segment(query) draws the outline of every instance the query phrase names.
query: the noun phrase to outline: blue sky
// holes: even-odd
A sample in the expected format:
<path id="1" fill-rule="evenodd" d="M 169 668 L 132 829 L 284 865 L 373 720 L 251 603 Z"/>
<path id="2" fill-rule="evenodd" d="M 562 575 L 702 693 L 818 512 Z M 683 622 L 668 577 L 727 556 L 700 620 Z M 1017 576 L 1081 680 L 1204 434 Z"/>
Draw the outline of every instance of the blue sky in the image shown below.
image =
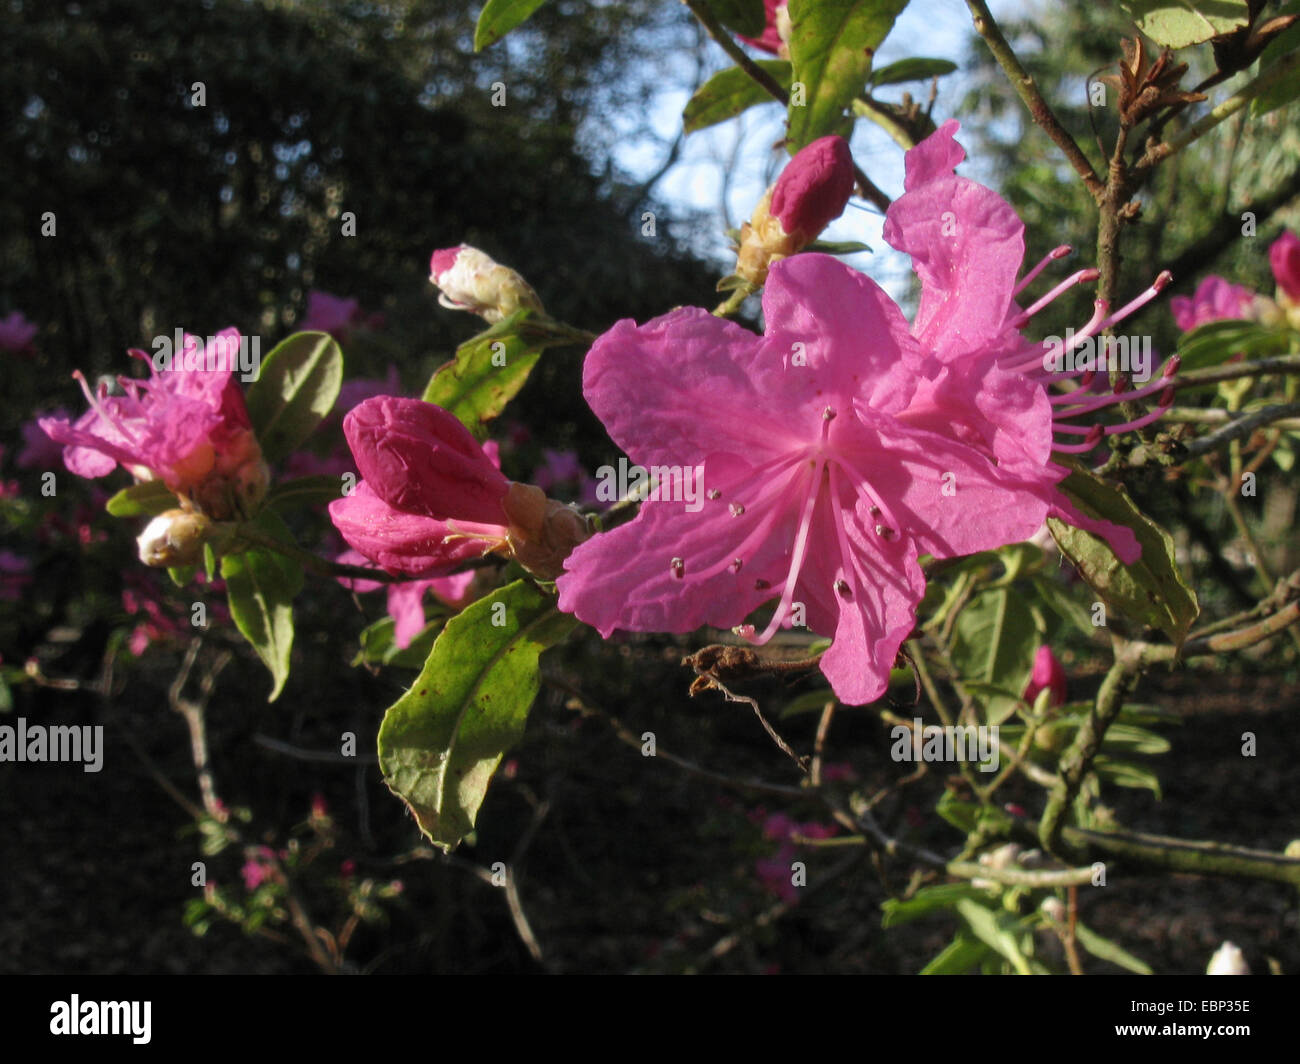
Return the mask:
<path id="1" fill-rule="evenodd" d="M 734 120 L 687 136 L 680 158 L 655 187 L 656 195 L 670 206 L 715 211 L 716 251 L 725 258 L 727 244 L 718 215 L 727 164 L 732 159 L 725 206 L 732 226 L 745 221 L 767 184 L 788 156 L 771 146 L 782 137 L 783 110 L 775 104 L 754 108 Z M 962 0 L 912 0 L 883 44 L 875 61 L 878 67 L 909 56 L 946 58 L 964 66 L 974 36 L 968 8 Z M 910 273 L 909 259 L 890 250 L 881 239 L 882 216 L 871 206 L 854 199 L 843 217 L 824 234 L 829 240 L 859 240 L 873 247 L 873 253 L 854 256 L 847 261 L 868 272 L 898 298 L 906 289 Z M 901 149 L 876 125 L 860 121 L 852 143 L 855 160 L 879 187 L 894 197 L 902 192 L 903 158 Z M 651 118 L 658 134 L 668 141 L 676 134 L 689 93 L 682 88 L 664 91 L 652 105 Z M 650 174 L 661 162 L 662 153 L 634 140 L 614 148 L 615 163 L 627 172 L 641 176 Z M 940 80 L 940 91 L 933 115 L 938 122 L 945 120 L 970 86 L 962 69 Z M 996 18 L 1013 17 L 1034 6 L 1025 0 L 994 0 L 989 4 Z M 922 98 L 929 90 L 925 82 L 882 89 L 881 98 L 898 100 L 905 89 Z M 710 45 L 711 70 L 731 64 L 720 48 Z M 987 179 L 974 160 L 962 168 L 969 176 Z"/>

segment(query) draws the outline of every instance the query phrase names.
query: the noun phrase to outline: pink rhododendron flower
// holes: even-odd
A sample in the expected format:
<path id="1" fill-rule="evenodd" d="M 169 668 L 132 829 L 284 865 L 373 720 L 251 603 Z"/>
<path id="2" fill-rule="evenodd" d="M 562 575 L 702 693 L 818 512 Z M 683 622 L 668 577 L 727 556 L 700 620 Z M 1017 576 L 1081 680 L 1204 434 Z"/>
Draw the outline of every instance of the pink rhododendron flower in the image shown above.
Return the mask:
<path id="1" fill-rule="evenodd" d="M 331 334 L 336 340 L 343 341 L 364 318 L 359 302 L 355 299 L 344 299 L 319 290 L 311 290 L 308 294 L 308 302 L 305 314 L 296 327 L 298 331 L 317 331 Z"/>
<path id="2" fill-rule="evenodd" d="M 24 590 L 31 580 L 31 560 L 7 549 L 0 549 L 0 600 L 16 601 L 21 598 Z"/>
<path id="3" fill-rule="evenodd" d="M 788 44 L 790 33 L 790 22 L 787 8 L 789 0 L 765 0 L 766 14 L 766 23 L 762 34 L 757 38 L 753 38 L 737 35 L 739 39 L 763 51 L 789 59 Z"/>
<path id="4" fill-rule="evenodd" d="M 1286 231 L 1271 245 L 1269 252 L 1270 265 L 1280 292 L 1294 304 L 1300 304 L 1300 238 L 1294 232 Z"/>
<path id="5" fill-rule="evenodd" d="M 818 139 L 797 152 L 754 209 L 752 218 L 742 226 L 736 273 L 755 287 L 762 287 L 771 264 L 796 253 L 813 241 L 828 224 L 843 212 L 854 188 L 854 168 L 848 145 L 843 138 L 831 135 Z"/>
<path id="6" fill-rule="evenodd" d="M 572 545 L 586 537 L 586 524 L 575 512 L 549 499 L 537 487 L 508 481 L 499 471 L 495 459 L 450 412 L 420 400 L 379 397 L 365 400 L 344 419 L 344 432 L 363 478 L 352 495 L 331 502 L 330 517 L 348 544 L 387 571 L 415 576 L 446 576 L 452 567 L 493 550 L 510 555 L 535 574 L 553 578 Z"/>
<path id="7" fill-rule="evenodd" d="M 1177 296 L 1170 299 L 1170 310 L 1179 329 L 1185 332 L 1214 321 L 1246 318 L 1250 316 L 1255 296 L 1254 292 L 1243 286 L 1233 284 L 1215 274 L 1202 279 L 1192 297 Z"/>
<path id="8" fill-rule="evenodd" d="M 1029 703 L 1033 703 L 1043 689 L 1050 689 L 1049 706 L 1060 706 L 1065 704 L 1067 696 L 1067 682 L 1065 670 L 1048 645 L 1041 645 L 1036 653 L 1030 680 L 1022 696 Z"/>
<path id="9" fill-rule="evenodd" d="M 124 395 L 110 396 L 103 386 L 93 395 L 80 371 L 74 373 L 92 408 L 75 423 L 60 417 L 42 417 L 38 423 L 51 438 L 65 444 L 64 462 L 75 475 L 91 478 L 107 475 L 120 463 L 139 480 L 160 479 L 177 494 L 190 497 L 215 519 L 250 512 L 265 492 L 269 476 L 249 420 L 242 392 L 233 372 L 239 363 L 240 334 L 227 328 L 203 347 L 200 337 L 185 335 L 185 346 L 168 367 L 159 372 L 148 353 L 134 349 L 130 353 L 150 364 L 150 380 L 119 379 Z"/>
<path id="10" fill-rule="evenodd" d="M 911 631 L 924 586 L 918 556 L 957 557 L 1027 539 L 1052 515 L 1108 538 L 1123 561 L 1135 561 L 1140 549 L 1131 531 L 1084 516 L 1055 487 L 1068 470 L 1049 461 L 1051 452 L 1081 449 L 1053 439 L 1053 431 L 1085 433 L 1088 448 L 1115 426 L 1080 428 L 1066 420 L 1110 405 L 1119 395 L 1069 392 L 1058 408 L 1046 385 L 1075 374 L 1043 370 L 1043 346 L 1027 343 L 1018 331 L 1027 319 L 1014 302 L 1019 267 L 1023 256 L 1023 225 L 997 194 L 951 173 L 962 155 L 951 123 L 908 154 L 907 193 L 890 208 L 885 236 L 912 255 L 922 282 L 922 303 L 913 327 L 876 283 L 826 255 L 804 254 L 774 264 L 762 299 L 767 332 L 761 337 L 698 308 L 679 309 L 639 327 L 625 319 L 595 341 L 584 366 L 584 390 L 590 405 L 633 462 L 702 474 L 706 502 L 693 510 L 683 499 L 653 498 L 633 521 L 576 547 L 557 582 L 560 607 L 609 636 L 616 630 L 687 632 L 705 624 L 733 628 L 762 645 L 798 606 L 809 630 L 835 639 L 819 663 L 838 697 L 849 705 L 869 702 L 883 694 L 898 647 Z M 1095 332 L 1155 296 L 1154 288 L 1113 316 L 1100 307 L 1084 333 Z M 772 598 L 777 604 L 761 634 L 741 621 Z"/>
<path id="11" fill-rule="evenodd" d="M 39 330 L 37 325 L 28 321 L 21 312 L 14 311 L 0 321 L 0 351 L 21 352 L 29 349 L 34 338 Z"/>
<path id="12" fill-rule="evenodd" d="M 497 263 L 481 250 L 465 245 L 433 251 L 430 264 L 430 281 L 440 289 L 439 303 L 450 309 L 467 310 L 480 315 L 490 323 L 499 322 L 523 307 L 541 312 L 542 305 L 535 292 L 517 272 Z"/>
<path id="13" fill-rule="evenodd" d="M 1126 371 L 1113 383 L 1093 350 L 1095 337 L 1154 299 L 1172 279 L 1166 271 L 1144 292 L 1114 313 L 1104 301 L 1095 301 L 1092 318 L 1064 343 L 1055 338 L 1031 343 L 1020 332 L 1031 318 L 1072 285 L 1097 279 L 1096 269 L 1079 270 L 1023 311 L 1015 300 L 1051 262 L 1071 252 L 1068 246 L 1059 247 L 1017 281 L 1024 255 L 1024 226 L 1009 204 L 993 191 L 952 171 L 966 156 L 954 137 L 960 125 L 952 119 L 905 156 L 905 192 L 886 212 L 884 239 L 911 256 L 923 290 L 912 332 L 930 357 L 926 378 L 912 404 L 909 421 L 952 433 L 993 455 L 1001 466 L 1019 465 L 1042 472 L 1050 453 L 1088 453 L 1104 436 L 1133 430 L 1161 417 L 1174 398 L 1168 379 L 1179 367 L 1177 356 L 1167 361 L 1158 379 L 1133 389 Z M 1157 408 L 1130 423 L 1076 424 L 1071 419 L 1091 417 L 1124 401 L 1134 402 L 1158 395 Z M 1076 525 L 1103 533 L 1059 497 L 1056 507 Z M 1083 438 L 1078 444 L 1053 439 L 1053 433 Z M 1136 542 L 1129 533 L 1117 532 L 1136 551 Z"/>
<path id="14" fill-rule="evenodd" d="M 359 594 L 384 588 L 387 592 L 387 612 L 394 621 L 394 644 L 404 650 L 427 624 L 422 601 L 426 592 L 455 609 L 465 605 L 472 598 L 470 589 L 475 574 L 471 571 L 389 584 L 363 579 L 339 578 L 340 583 Z M 335 561 L 345 564 L 365 566 L 370 561 L 358 551 L 352 550 L 339 555 Z"/>
<path id="15" fill-rule="evenodd" d="M 48 436 L 36 419 L 22 423 L 21 430 L 24 445 L 16 460 L 19 468 L 29 469 L 33 468 L 47 470 L 55 466 L 62 458 L 63 446 Z M 50 417 L 66 420 L 71 416 L 67 410 L 61 408 L 51 412 Z"/>
<path id="16" fill-rule="evenodd" d="M 779 842 L 778 849 L 772 856 L 755 861 L 755 872 L 762 883 L 771 892 L 790 904 L 798 901 L 799 889 L 792 882 L 792 863 L 799 857 L 799 849 L 794 840 L 795 835 L 813 839 L 831 838 L 836 832 L 835 827 L 812 822 L 800 824 L 785 814 L 777 813 L 766 818 L 763 824 L 763 833 L 766 838 Z"/>

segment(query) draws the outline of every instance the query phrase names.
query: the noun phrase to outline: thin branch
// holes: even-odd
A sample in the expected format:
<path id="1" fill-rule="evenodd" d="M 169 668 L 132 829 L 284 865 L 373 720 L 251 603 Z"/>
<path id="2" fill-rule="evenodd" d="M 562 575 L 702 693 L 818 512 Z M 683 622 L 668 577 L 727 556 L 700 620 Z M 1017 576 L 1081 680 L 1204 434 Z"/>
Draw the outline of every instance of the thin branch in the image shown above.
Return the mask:
<path id="1" fill-rule="evenodd" d="M 745 53 L 702 0 L 681 0 L 695 16 L 714 40 L 739 67 L 777 101 L 788 107 L 789 94 L 772 76 Z"/>
<path id="2" fill-rule="evenodd" d="M 1135 179 L 1140 181 L 1155 165 L 1191 144 L 1243 108 L 1259 95 L 1291 77 L 1300 66 L 1300 52 L 1292 52 L 1281 59 L 1231 97 L 1214 107 L 1205 115 L 1163 143 L 1155 144 L 1147 150 L 1134 170 Z"/>
<path id="3" fill-rule="evenodd" d="M 1269 406 L 1237 418 L 1223 427 L 1186 445 L 1182 461 L 1199 457 L 1235 440 L 1247 437 L 1259 428 L 1287 418 L 1300 416 L 1300 402 Z"/>
<path id="4" fill-rule="evenodd" d="M 1025 69 L 1004 36 L 984 0 L 967 0 L 976 31 L 983 37 L 993 55 L 1034 120 L 1063 152 L 1095 199 L 1100 201 L 1105 191 L 1105 186 L 1075 140 L 1063 127 L 1043 97 L 1033 78 Z"/>

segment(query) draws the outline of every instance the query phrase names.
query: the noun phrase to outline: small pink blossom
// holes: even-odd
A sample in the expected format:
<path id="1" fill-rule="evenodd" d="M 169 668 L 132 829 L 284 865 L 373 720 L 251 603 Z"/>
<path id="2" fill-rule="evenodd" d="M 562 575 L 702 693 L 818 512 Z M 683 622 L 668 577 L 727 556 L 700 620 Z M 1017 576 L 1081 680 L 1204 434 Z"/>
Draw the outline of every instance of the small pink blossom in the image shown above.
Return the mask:
<path id="1" fill-rule="evenodd" d="M 499 264 L 477 248 L 461 245 L 434 251 L 430 263 L 430 281 L 440 290 L 439 303 L 450 309 L 466 310 L 478 314 L 491 323 L 499 322 L 521 309 L 542 310 L 541 302 L 533 290 L 517 272 Z"/>
<path id="2" fill-rule="evenodd" d="M 843 138 L 832 135 L 818 139 L 797 152 L 757 205 L 750 220 L 742 225 L 735 273 L 755 288 L 763 286 L 770 265 L 802 250 L 817 237 L 825 226 L 842 213 L 854 188 L 854 166 L 847 142 Z"/>
<path id="3" fill-rule="evenodd" d="M 264 493 L 269 475 L 252 431 L 243 395 L 233 371 L 238 366 L 240 335 L 234 328 L 222 331 L 203 348 L 200 337 L 185 335 L 184 348 L 167 368 L 158 371 L 149 354 L 135 349 L 130 352 L 150 365 L 150 380 L 119 378 L 124 395 L 110 396 L 103 386 L 93 395 L 79 370 L 75 374 L 92 408 L 75 423 L 60 417 L 41 417 L 38 424 L 51 438 L 65 444 L 64 461 L 71 473 L 88 478 L 104 477 L 120 463 L 139 480 L 160 479 L 174 492 L 191 497 L 219 520 L 252 508 Z"/>
<path id="4" fill-rule="evenodd" d="M 832 135 L 813 141 L 794 156 L 773 185 L 769 213 L 779 221 L 784 232 L 797 241 L 806 244 L 816 238 L 826 226 L 843 212 L 854 188 L 853 163 L 848 144 L 842 137 Z"/>
<path id="5" fill-rule="evenodd" d="M 1067 696 L 1067 678 L 1063 667 L 1048 645 L 1041 645 L 1036 653 L 1030 680 L 1023 694 L 1024 700 L 1032 704 L 1043 689 L 1050 689 L 1049 706 L 1060 706 L 1065 704 Z"/>
<path id="6" fill-rule="evenodd" d="M 1256 294 L 1244 286 L 1233 284 L 1215 274 L 1202 279 L 1192 297 L 1177 296 L 1170 299 L 1170 310 L 1179 329 L 1185 332 L 1214 321 L 1249 318 Z"/>
<path id="7" fill-rule="evenodd" d="M 340 342 L 346 339 L 353 329 L 365 319 L 358 300 L 341 298 L 320 290 L 311 290 L 308 294 L 308 302 L 305 314 L 295 327 L 300 331 L 316 331 L 328 333 Z"/>
<path id="8" fill-rule="evenodd" d="M 0 321 L 0 350 L 12 352 L 23 352 L 29 350 L 33 341 L 39 330 L 37 325 L 27 320 L 21 312 L 14 311 Z"/>
<path id="9" fill-rule="evenodd" d="M 1300 238 L 1294 232 L 1287 230 L 1271 246 L 1269 252 L 1270 265 L 1280 292 L 1294 304 L 1300 304 Z"/>
<path id="10" fill-rule="evenodd" d="M 0 549 L 0 600 L 16 601 L 21 598 L 24 590 L 31 580 L 31 560 L 7 549 Z"/>
<path id="11" fill-rule="evenodd" d="M 340 578 L 340 582 L 359 593 L 377 590 L 382 587 L 386 589 L 388 614 L 394 621 L 394 643 L 400 649 L 406 649 L 427 623 L 422 601 L 426 593 L 453 608 L 460 608 L 470 601 L 474 575 L 473 570 L 454 574 L 388 584 L 362 579 Z M 336 560 L 344 564 L 365 566 L 369 560 L 355 549 L 340 555 Z"/>
<path id="12" fill-rule="evenodd" d="M 19 468 L 28 469 L 36 468 L 46 470 L 56 467 L 62 458 L 63 447 L 42 429 L 37 419 L 22 423 L 21 430 L 24 445 L 16 460 Z M 51 417 L 67 420 L 71 416 L 67 410 L 61 408 L 51 412 Z"/>
<path id="13" fill-rule="evenodd" d="M 330 518 L 349 545 L 389 572 L 422 577 L 446 576 L 464 561 L 494 551 L 513 556 L 524 567 L 548 580 L 558 573 L 571 547 L 587 535 L 585 522 L 573 511 L 547 498 L 538 487 L 508 481 L 497 468 L 495 453 L 479 444 L 451 413 L 421 400 L 378 397 L 365 400 L 344 419 L 344 431 L 363 479 L 352 494 L 330 503 Z"/>

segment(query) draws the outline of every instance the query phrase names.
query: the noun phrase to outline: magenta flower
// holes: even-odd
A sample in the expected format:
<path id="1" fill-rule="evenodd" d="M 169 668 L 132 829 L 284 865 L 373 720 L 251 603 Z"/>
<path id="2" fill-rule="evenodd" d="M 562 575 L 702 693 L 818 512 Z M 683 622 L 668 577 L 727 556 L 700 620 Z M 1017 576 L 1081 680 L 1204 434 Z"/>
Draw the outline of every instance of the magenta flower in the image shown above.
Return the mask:
<path id="1" fill-rule="evenodd" d="M 63 453 L 63 446 L 49 437 L 41 427 L 37 419 L 22 423 L 21 430 L 24 445 L 16 460 L 18 467 L 25 469 L 50 469 L 60 461 Z M 66 420 L 71 416 L 65 409 L 60 408 L 51 412 L 50 417 Z"/>
<path id="2" fill-rule="evenodd" d="M 1170 299 L 1170 310 L 1179 329 L 1186 332 L 1205 324 L 1221 320 L 1244 319 L 1250 316 L 1255 296 L 1253 292 L 1244 286 L 1232 284 L 1220 276 L 1210 275 L 1202 280 L 1192 297 L 1177 296 Z"/>
<path id="3" fill-rule="evenodd" d="M 622 320 L 594 343 L 584 366 L 584 393 L 615 441 L 640 465 L 702 476 L 704 504 L 692 507 L 693 491 L 649 500 L 635 520 L 576 547 L 557 582 L 560 607 L 609 636 L 616 630 L 687 632 L 704 625 L 734 629 L 762 645 L 789 618 L 834 641 L 819 663 L 839 699 L 850 704 L 868 703 L 883 694 L 896 653 L 912 628 L 925 584 L 918 556 L 960 557 L 1026 539 L 1053 515 L 1108 538 L 1123 561 L 1134 561 L 1140 550 L 1131 531 L 1082 516 L 1055 487 L 1068 471 L 1048 461 L 1052 450 L 1078 449 L 1052 440 L 1066 418 L 1100 409 L 1117 397 L 1069 394 L 1063 417 L 1056 416 L 1041 351 L 1019 336 L 1025 318 L 1014 305 L 1024 226 L 996 194 L 950 173 L 961 156 L 950 125 L 908 155 L 908 193 L 892 207 L 886 233 L 912 253 L 924 285 L 920 311 L 912 329 L 891 299 L 872 281 L 826 255 L 803 254 L 774 264 L 762 301 L 767 332 L 761 337 L 697 308 L 678 309 L 641 327 Z M 742 621 L 773 598 L 777 603 L 761 634 Z M 1154 296 L 1153 290 L 1115 316 L 1095 315 L 1094 330 Z M 1110 426 L 1083 429 L 1091 447 Z M 940 230 L 955 219 L 955 241 Z"/>
<path id="4" fill-rule="evenodd" d="M 1002 466 L 1021 464 L 1041 472 L 1051 452 L 1083 454 L 1094 449 L 1103 436 L 1134 430 L 1161 417 L 1174 398 L 1168 379 L 1179 367 L 1178 357 L 1167 360 L 1158 378 L 1138 388 L 1129 386 L 1138 369 L 1124 364 L 1114 384 L 1096 349 L 1107 350 L 1096 337 L 1155 298 L 1172 278 L 1164 271 L 1147 290 L 1113 313 L 1104 301 L 1095 301 L 1092 318 L 1067 340 L 1027 341 L 1020 332 L 1033 317 L 1072 285 L 1097 279 L 1096 269 L 1079 270 L 1023 311 L 1015 300 L 1051 262 L 1072 251 L 1060 246 L 1018 280 L 1024 253 L 1024 226 L 1009 204 L 993 191 L 953 172 L 966 155 L 954 138 L 960 124 L 951 119 L 905 156 L 905 193 L 886 210 L 885 240 L 910 255 L 921 283 L 921 302 L 911 330 L 931 359 L 908 420 L 952 433 L 990 452 Z M 1125 401 L 1135 402 L 1157 396 L 1157 408 L 1129 423 L 1099 424 L 1092 417 Z M 1065 504 L 1057 506 L 1077 525 L 1099 532 Z M 1053 433 L 1083 439 L 1075 444 L 1053 439 Z M 961 394 L 981 393 L 976 403 L 963 404 Z"/>
<path id="5" fill-rule="evenodd" d="M 363 478 L 353 494 L 330 503 L 330 518 L 352 548 L 390 572 L 422 577 L 447 576 L 455 566 L 493 550 L 514 556 L 523 566 L 548 579 L 557 574 L 571 546 L 586 536 L 585 524 L 575 512 L 547 499 L 538 487 L 510 482 L 500 473 L 495 459 L 451 413 L 421 400 L 379 397 L 364 401 L 344 419 L 344 432 Z"/>
<path id="6" fill-rule="evenodd" d="M 311 290 L 308 294 L 308 302 L 305 314 L 297 326 L 298 331 L 317 331 L 331 334 L 336 340 L 343 341 L 364 319 L 358 300 L 341 298 L 320 290 Z"/>
<path id="7" fill-rule="evenodd" d="M 0 600 L 17 601 L 21 598 L 26 587 L 32 580 L 31 571 L 32 565 L 29 559 L 7 549 L 0 549 Z"/>
<path id="8" fill-rule="evenodd" d="M 1288 230 L 1283 233 L 1271 246 L 1269 252 L 1270 265 L 1279 289 L 1293 303 L 1300 304 L 1300 237 Z"/>
<path id="9" fill-rule="evenodd" d="M 769 212 L 791 238 L 805 244 L 816 238 L 827 225 L 842 213 L 853 191 L 854 185 L 853 163 L 848 144 L 842 137 L 831 135 L 813 141 L 794 156 L 773 185 Z"/>
<path id="10" fill-rule="evenodd" d="M 797 152 L 757 205 L 750 220 L 742 226 L 735 273 L 756 288 L 761 287 L 771 264 L 800 251 L 815 239 L 828 224 L 842 213 L 854 188 L 854 167 L 848 144 L 843 138 L 832 135 L 818 139 Z"/>
<path id="11" fill-rule="evenodd" d="M 20 352 L 27 351 L 39 330 L 37 325 L 27 320 L 21 312 L 14 311 L 0 321 L 0 351 Z"/>
<path id="12" fill-rule="evenodd" d="M 202 338 L 185 335 L 185 347 L 164 370 L 156 369 L 149 354 L 139 350 L 129 352 L 150 365 L 151 379 L 118 378 L 124 395 L 109 396 L 104 385 L 93 395 L 80 371 L 74 373 L 92 409 L 74 423 L 63 417 L 40 417 L 39 425 L 52 439 L 65 444 L 64 461 L 71 473 L 88 478 L 104 477 L 120 463 L 139 480 L 160 479 L 176 493 L 192 497 L 213 516 L 221 520 L 239 511 L 249 512 L 264 493 L 269 475 L 249 420 L 242 392 L 233 371 L 239 364 L 240 334 L 234 328 L 222 331 L 201 350 Z"/>
<path id="13" fill-rule="evenodd" d="M 1067 682 L 1065 670 L 1048 645 L 1041 645 L 1036 653 L 1030 680 L 1023 693 L 1023 699 L 1032 704 L 1043 689 L 1050 689 L 1049 706 L 1064 706 L 1067 696 Z"/>
<path id="14" fill-rule="evenodd" d="M 473 570 L 465 572 L 388 584 L 362 579 L 340 578 L 339 582 L 354 591 L 362 593 L 385 588 L 387 592 L 387 612 L 394 621 L 394 644 L 400 649 L 406 649 L 427 623 L 423 602 L 426 593 L 454 608 L 464 606 L 471 598 L 470 589 L 474 576 Z M 350 550 L 338 556 L 337 562 L 353 565 L 366 565 L 369 560 L 357 550 Z"/>

